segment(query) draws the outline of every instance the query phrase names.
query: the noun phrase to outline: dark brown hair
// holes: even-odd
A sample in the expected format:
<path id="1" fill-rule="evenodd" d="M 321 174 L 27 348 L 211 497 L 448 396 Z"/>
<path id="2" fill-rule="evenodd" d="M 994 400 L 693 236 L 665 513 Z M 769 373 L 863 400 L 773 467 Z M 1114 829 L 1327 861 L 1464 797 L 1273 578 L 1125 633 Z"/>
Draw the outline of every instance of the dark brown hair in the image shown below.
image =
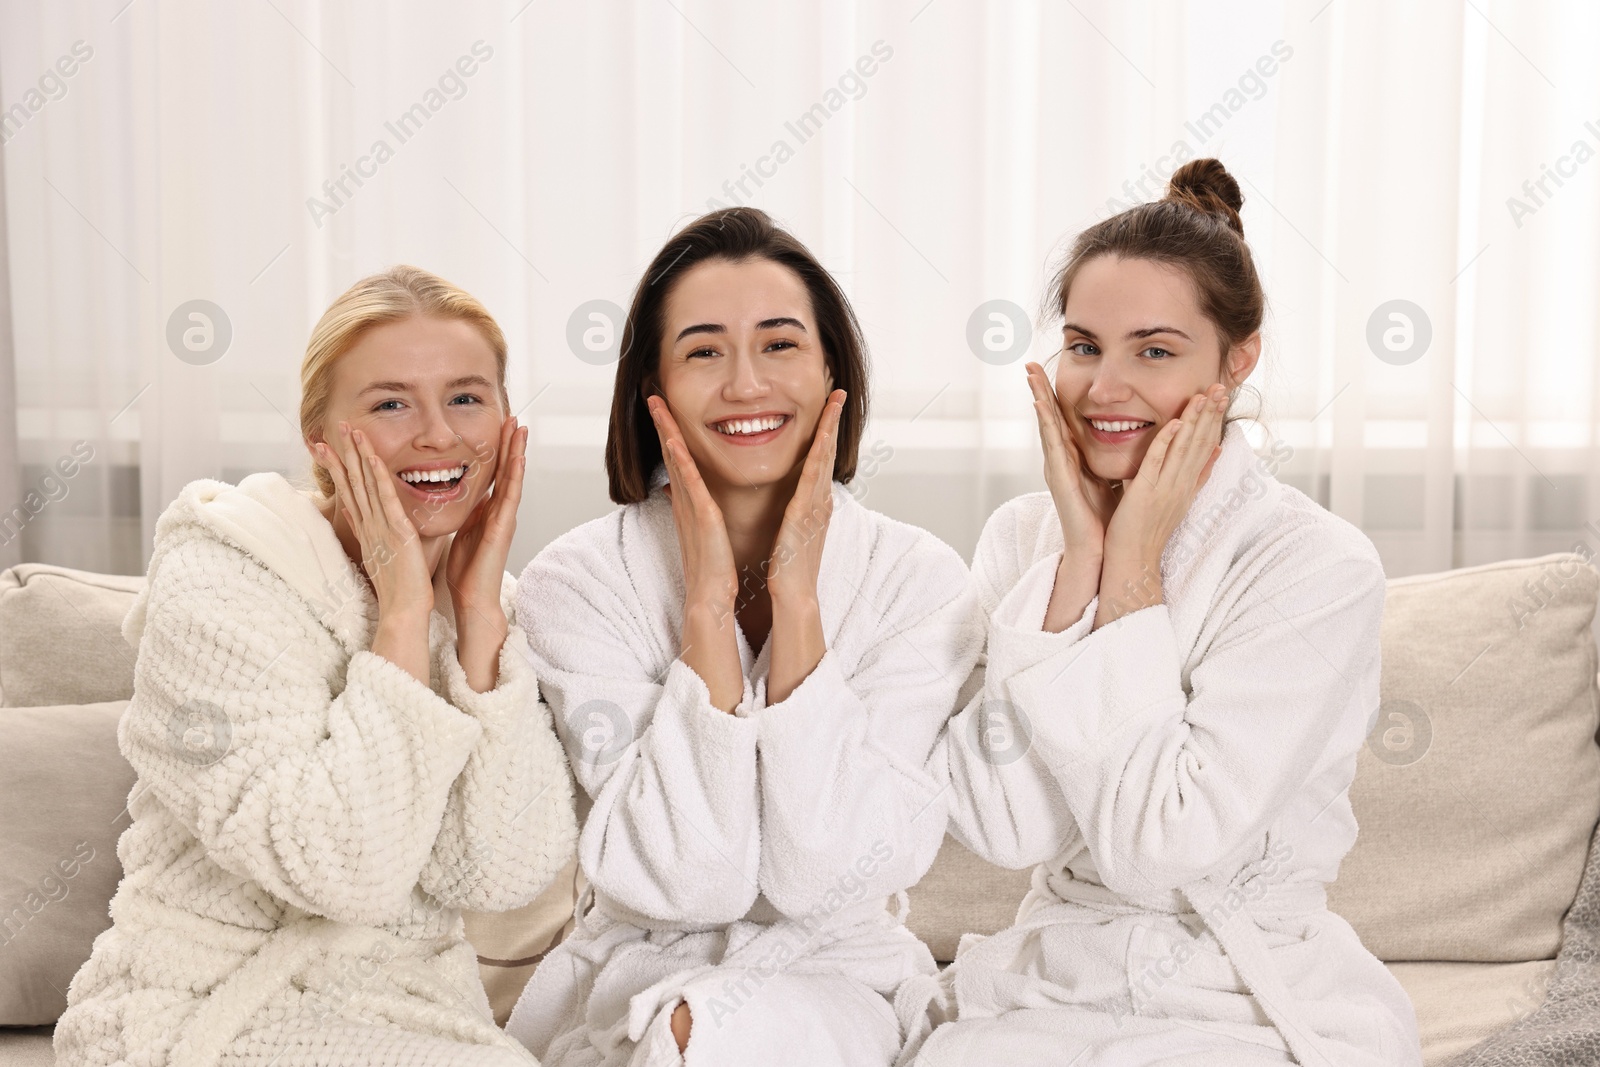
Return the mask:
<path id="1" fill-rule="evenodd" d="M 1201 158 L 1186 163 L 1172 174 L 1164 199 L 1134 206 L 1079 233 L 1045 300 L 1053 314 L 1063 314 L 1071 283 L 1086 262 L 1101 255 L 1149 260 L 1181 267 L 1194 281 L 1202 311 L 1217 330 L 1224 358 L 1229 348 L 1244 341 L 1263 325 L 1265 296 L 1246 240 L 1239 212 L 1244 202 L 1238 184 L 1217 158 Z"/>
<path id="2" fill-rule="evenodd" d="M 735 206 L 701 216 L 671 238 L 653 260 L 636 288 L 623 330 L 605 454 L 610 498 L 620 505 L 646 500 L 653 472 L 662 459 L 660 440 L 644 400 L 660 392 L 658 372 L 665 326 L 665 304 L 675 284 L 690 269 L 709 260 L 743 261 L 760 257 L 791 269 L 806 287 L 825 359 L 836 387 L 848 392 L 841 418 L 833 478 L 847 484 L 853 477 L 868 411 L 868 371 L 866 346 L 856 317 L 843 291 L 807 248 L 759 209 Z"/>

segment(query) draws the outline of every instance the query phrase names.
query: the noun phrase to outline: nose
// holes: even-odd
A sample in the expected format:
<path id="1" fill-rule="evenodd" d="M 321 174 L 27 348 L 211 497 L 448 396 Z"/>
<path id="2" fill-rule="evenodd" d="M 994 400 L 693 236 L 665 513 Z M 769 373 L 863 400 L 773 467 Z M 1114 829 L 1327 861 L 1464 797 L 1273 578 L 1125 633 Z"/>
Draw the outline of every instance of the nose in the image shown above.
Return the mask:
<path id="1" fill-rule="evenodd" d="M 1110 405 L 1126 401 L 1131 397 L 1132 393 L 1128 380 L 1123 371 L 1120 359 L 1110 356 L 1103 356 L 1096 364 L 1092 381 L 1086 395 L 1087 400 L 1096 405 Z"/>
<path id="2" fill-rule="evenodd" d="M 420 450 L 447 450 L 459 439 L 459 435 L 455 432 L 448 419 L 446 409 L 440 404 L 425 404 L 420 407 L 421 421 L 414 439 L 414 446 Z"/>
<path id="3" fill-rule="evenodd" d="M 747 401 L 764 396 L 770 390 L 762 362 L 741 346 L 724 365 L 729 369 L 722 390 L 725 401 Z"/>

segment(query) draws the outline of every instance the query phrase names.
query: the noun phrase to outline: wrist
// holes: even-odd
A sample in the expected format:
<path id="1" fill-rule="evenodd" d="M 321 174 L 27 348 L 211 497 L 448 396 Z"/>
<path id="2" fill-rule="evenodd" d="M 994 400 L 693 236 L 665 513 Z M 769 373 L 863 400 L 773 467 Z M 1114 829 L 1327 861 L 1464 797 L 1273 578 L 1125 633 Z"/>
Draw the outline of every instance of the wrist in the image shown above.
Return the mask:
<path id="1" fill-rule="evenodd" d="M 376 633 L 405 634 L 419 632 L 427 634 L 432 613 L 432 609 L 423 610 L 419 607 L 409 607 L 404 609 L 384 610 L 380 607 L 379 616 L 376 626 Z"/>
<path id="2" fill-rule="evenodd" d="M 769 592 L 774 614 L 774 622 L 781 614 L 797 619 L 803 620 L 812 617 L 820 617 L 820 605 L 814 589 L 787 591 L 781 586 L 773 586 L 769 584 Z"/>
<path id="3" fill-rule="evenodd" d="M 509 621 L 502 606 L 498 603 L 477 605 L 467 601 L 455 604 L 457 636 L 458 643 L 469 640 L 492 639 L 497 642 L 502 641 L 509 631 Z"/>
<path id="4" fill-rule="evenodd" d="M 731 623 L 735 610 L 735 603 L 724 596 L 694 598 L 686 600 L 684 611 L 684 630 L 695 629 L 719 630 L 725 627 L 731 628 Z"/>

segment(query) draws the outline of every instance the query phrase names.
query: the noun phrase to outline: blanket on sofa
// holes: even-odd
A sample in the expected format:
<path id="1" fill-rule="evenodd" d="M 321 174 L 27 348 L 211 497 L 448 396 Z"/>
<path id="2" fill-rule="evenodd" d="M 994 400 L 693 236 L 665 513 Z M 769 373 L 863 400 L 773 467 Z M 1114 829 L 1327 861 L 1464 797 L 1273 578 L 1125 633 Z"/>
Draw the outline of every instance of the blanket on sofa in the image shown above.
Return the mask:
<path id="1" fill-rule="evenodd" d="M 1564 921 L 1562 941 L 1555 970 L 1545 1000 L 1539 1008 L 1456 1058 L 1448 1067 L 1586 1067 L 1600 1062 L 1600 826 L 1596 829 L 1576 897 Z"/>

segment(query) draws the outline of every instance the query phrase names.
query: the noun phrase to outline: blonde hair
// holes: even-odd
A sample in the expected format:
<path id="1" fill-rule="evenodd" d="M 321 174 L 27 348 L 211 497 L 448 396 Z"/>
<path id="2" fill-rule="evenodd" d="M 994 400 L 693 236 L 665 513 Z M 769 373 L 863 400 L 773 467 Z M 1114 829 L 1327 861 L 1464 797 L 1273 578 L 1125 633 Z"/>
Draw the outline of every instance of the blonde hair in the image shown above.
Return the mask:
<path id="1" fill-rule="evenodd" d="M 302 391 L 300 419 L 303 438 L 310 441 L 321 429 L 331 394 L 333 368 L 337 360 L 354 345 L 361 334 L 372 327 L 417 315 L 457 320 L 474 326 L 494 351 L 501 404 L 510 411 L 506 388 L 507 345 L 501 329 L 482 303 L 465 291 L 438 276 L 414 266 L 399 265 L 360 280 L 338 297 L 321 316 L 310 336 L 301 369 Z M 325 468 L 313 461 L 312 474 L 323 497 L 332 497 L 336 489 Z"/>

